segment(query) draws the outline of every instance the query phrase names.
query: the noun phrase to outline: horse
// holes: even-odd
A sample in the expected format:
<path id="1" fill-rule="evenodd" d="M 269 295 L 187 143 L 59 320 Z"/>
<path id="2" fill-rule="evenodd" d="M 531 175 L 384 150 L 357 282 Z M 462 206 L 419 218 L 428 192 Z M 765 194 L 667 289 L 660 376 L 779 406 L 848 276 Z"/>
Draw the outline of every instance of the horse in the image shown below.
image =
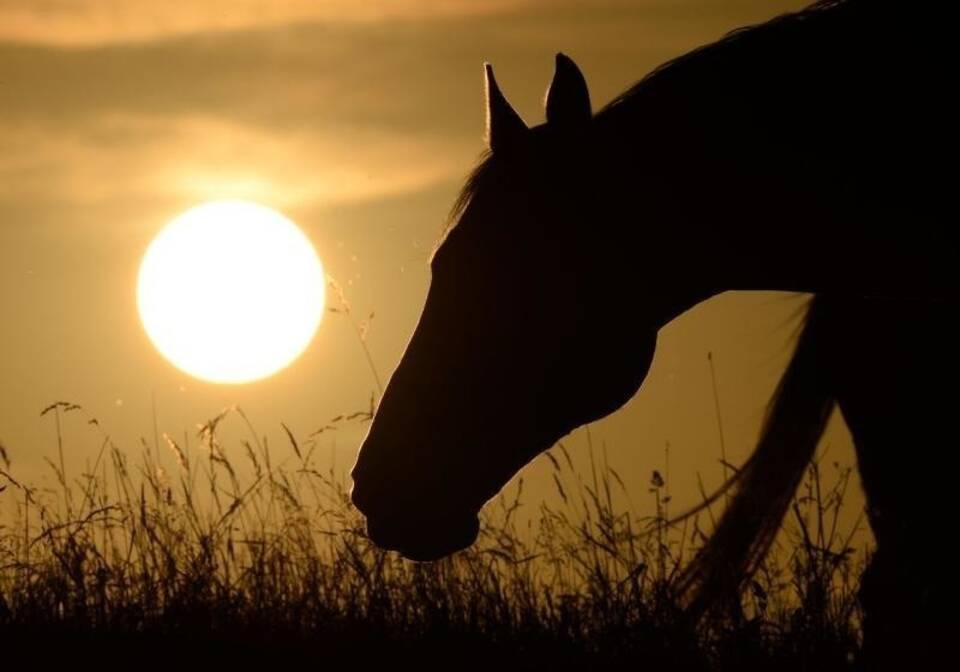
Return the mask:
<path id="1" fill-rule="evenodd" d="M 650 366 L 661 327 L 696 305 L 724 291 L 778 290 L 812 295 L 790 362 L 773 396 L 754 452 L 721 490 L 732 496 L 711 538 L 678 579 L 675 589 L 696 619 L 743 584 L 766 554 L 832 412 L 838 407 L 852 434 L 876 549 L 862 583 L 864 646 L 879 661 L 894 661 L 894 641 L 915 648 L 949 641 L 956 598 L 947 555 L 928 550 L 943 536 L 960 461 L 952 442 L 957 379 L 957 248 L 948 219 L 949 172 L 937 166 L 956 157 L 956 109 L 936 5 L 875 0 L 827 0 L 726 35 L 660 66 L 595 114 L 582 70 L 561 52 L 545 100 L 545 123 L 530 127 L 509 103 L 486 63 L 487 149 L 463 188 L 430 261 L 431 282 L 419 322 L 380 401 L 352 471 L 352 498 L 375 544 L 421 562 L 440 558 L 471 545 L 479 534 L 478 512 L 523 466 L 575 428 L 612 414 L 636 393 Z"/>

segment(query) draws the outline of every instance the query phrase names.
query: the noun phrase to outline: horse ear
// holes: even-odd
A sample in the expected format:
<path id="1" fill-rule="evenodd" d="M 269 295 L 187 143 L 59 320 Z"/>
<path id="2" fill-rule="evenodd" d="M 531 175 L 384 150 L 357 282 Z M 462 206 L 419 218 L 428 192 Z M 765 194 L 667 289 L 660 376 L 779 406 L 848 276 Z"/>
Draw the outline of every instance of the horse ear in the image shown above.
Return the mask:
<path id="1" fill-rule="evenodd" d="M 546 96 L 546 116 L 549 124 L 573 127 L 585 125 L 592 119 L 592 111 L 588 88 L 584 76 L 573 60 L 559 52 L 556 56 L 555 74 Z"/>
<path id="2" fill-rule="evenodd" d="M 528 128 L 524 121 L 508 102 L 502 93 L 494 77 L 492 66 L 488 62 L 485 66 L 487 110 L 487 141 L 490 150 L 495 153 L 511 146 L 515 146 L 528 132 Z"/>

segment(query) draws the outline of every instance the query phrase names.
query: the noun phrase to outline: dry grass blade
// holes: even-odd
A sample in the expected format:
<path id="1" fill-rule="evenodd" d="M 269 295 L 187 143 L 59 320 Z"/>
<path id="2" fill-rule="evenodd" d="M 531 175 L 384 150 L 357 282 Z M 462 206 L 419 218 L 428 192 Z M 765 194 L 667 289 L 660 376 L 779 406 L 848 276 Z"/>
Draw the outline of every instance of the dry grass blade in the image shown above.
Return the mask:
<path id="1" fill-rule="evenodd" d="M 298 459 L 302 462 L 303 458 L 298 444 L 291 430 L 287 426 L 287 425 L 281 422 L 281 425 L 286 434 L 293 449 Z"/>

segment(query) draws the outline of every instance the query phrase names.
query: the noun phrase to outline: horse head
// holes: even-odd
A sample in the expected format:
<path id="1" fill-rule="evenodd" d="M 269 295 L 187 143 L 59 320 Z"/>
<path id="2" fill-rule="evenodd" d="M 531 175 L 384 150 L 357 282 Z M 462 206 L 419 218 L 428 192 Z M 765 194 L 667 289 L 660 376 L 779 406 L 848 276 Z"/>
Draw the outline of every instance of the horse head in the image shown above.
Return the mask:
<path id="1" fill-rule="evenodd" d="M 654 322 L 634 319 L 611 325 L 610 316 L 623 311 L 611 286 L 620 281 L 623 264 L 611 264 L 594 225 L 604 212 L 593 144 L 594 122 L 586 80 L 572 60 L 558 53 L 555 74 L 546 98 L 546 123 L 530 129 L 502 95 L 489 64 L 486 68 L 488 155 L 469 179 L 446 231 L 431 260 L 431 282 L 422 315 L 405 352 L 384 393 L 353 470 L 353 502 L 366 517 L 368 533 L 373 542 L 414 559 L 435 559 L 471 545 L 479 532 L 478 511 L 528 462 L 576 427 L 612 413 L 633 395 L 647 373 L 656 345 Z"/>

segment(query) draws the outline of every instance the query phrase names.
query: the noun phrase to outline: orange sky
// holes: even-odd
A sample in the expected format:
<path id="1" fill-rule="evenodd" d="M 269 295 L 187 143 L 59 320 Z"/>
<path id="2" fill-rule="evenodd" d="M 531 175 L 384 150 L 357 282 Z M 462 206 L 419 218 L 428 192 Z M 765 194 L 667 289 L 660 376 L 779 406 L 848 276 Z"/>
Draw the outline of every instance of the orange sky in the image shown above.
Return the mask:
<path id="1" fill-rule="evenodd" d="M 153 350 L 138 321 L 133 294 L 138 264 L 147 244 L 165 222 L 192 205 L 214 198 L 247 198 L 275 207 L 300 224 L 315 244 L 328 272 L 341 282 L 358 316 L 376 312 L 367 343 L 383 376 L 392 371 L 417 320 L 429 279 L 426 260 L 460 185 L 482 147 L 484 115 L 481 63 L 492 60 L 504 91 L 528 122 L 538 123 L 555 52 L 561 49 L 579 61 L 598 107 L 661 62 L 738 26 L 806 5 L 796 0 L 602 0 L 576 3 L 559 0 L 326 0 L 199 0 L 189 3 L 157 3 L 150 0 L 0 0 L 0 438 L 21 475 L 38 480 L 46 472 L 42 458 L 54 451 L 53 426 L 38 411 L 60 398 L 86 406 L 118 444 L 136 453 L 141 435 L 153 441 L 152 398 L 160 430 L 180 436 L 227 405 L 239 404 L 276 444 L 282 443 L 281 420 L 302 437 L 341 413 L 365 408 L 374 385 L 355 336 L 343 316 L 327 315 L 312 346 L 293 366 L 270 379 L 236 388 L 202 383 L 177 371 Z M 671 441 L 673 490 L 679 506 L 696 501 L 696 471 L 712 486 L 720 478 L 718 432 L 706 353 L 714 351 L 729 456 L 743 460 L 758 429 L 764 405 L 788 356 L 796 300 L 773 294 L 727 294 L 697 308 L 663 330 L 653 370 L 637 397 L 623 410 L 591 428 L 642 503 L 652 468 L 663 469 L 663 446 Z M 320 451 L 345 469 L 352 461 L 362 429 L 357 427 L 321 435 Z M 66 417 L 68 462 L 82 465 L 100 443 L 77 415 Z M 847 432 L 836 422 L 827 435 L 831 458 L 853 464 Z M 549 490 L 544 464 L 528 468 L 534 499 Z M 582 430 L 569 439 L 575 453 L 586 456 Z"/>

